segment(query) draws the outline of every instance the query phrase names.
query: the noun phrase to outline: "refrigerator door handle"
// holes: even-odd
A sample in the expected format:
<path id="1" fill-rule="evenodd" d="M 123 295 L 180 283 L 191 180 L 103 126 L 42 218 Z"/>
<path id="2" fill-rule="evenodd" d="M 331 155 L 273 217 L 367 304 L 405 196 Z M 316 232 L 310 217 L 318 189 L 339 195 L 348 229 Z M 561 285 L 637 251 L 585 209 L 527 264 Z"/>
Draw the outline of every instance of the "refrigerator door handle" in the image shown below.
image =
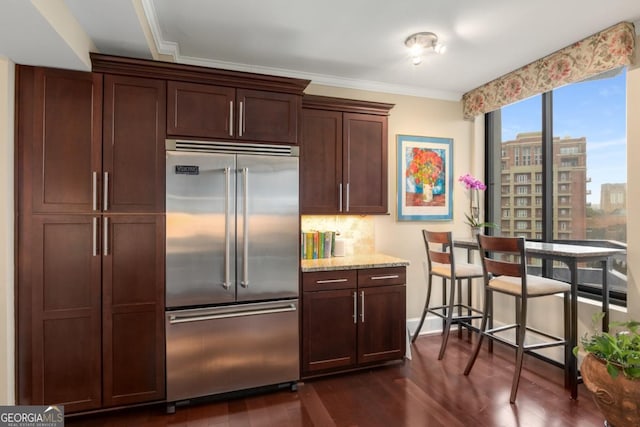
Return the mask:
<path id="1" fill-rule="evenodd" d="M 224 167 L 225 181 L 225 207 L 224 205 L 225 213 L 225 236 L 224 273 L 224 280 L 222 285 L 225 289 L 229 289 L 231 284 L 230 281 L 230 221 L 230 215 L 229 211 L 230 207 L 231 179 L 231 171 L 230 167 Z"/>
<path id="2" fill-rule="evenodd" d="M 248 168 L 242 168 L 244 193 L 243 202 L 243 277 L 240 285 L 246 288 L 249 286 L 248 258 L 249 252 L 248 219 L 249 215 L 248 214 L 249 187 L 249 179 L 248 177 L 249 173 Z"/>
<path id="3" fill-rule="evenodd" d="M 289 304 L 284 307 L 246 310 L 245 311 L 241 310 L 216 314 L 213 313 L 201 315 L 169 315 L 169 323 L 174 324 L 194 322 L 219 319 L 243 317 L 247 316 L 280 313 L 296 311 L 296 306 L 293 304 Z"/>

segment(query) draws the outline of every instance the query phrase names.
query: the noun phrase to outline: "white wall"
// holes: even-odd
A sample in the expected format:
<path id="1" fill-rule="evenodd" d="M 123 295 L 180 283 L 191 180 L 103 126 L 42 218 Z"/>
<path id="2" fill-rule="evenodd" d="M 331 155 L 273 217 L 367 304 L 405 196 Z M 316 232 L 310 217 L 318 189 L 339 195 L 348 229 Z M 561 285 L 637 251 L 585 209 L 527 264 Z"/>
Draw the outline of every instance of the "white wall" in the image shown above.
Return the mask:
<path id="1" fill-rule="evenodd" d="M 14 150 L 14 64 L 6 58 L 0 56 L 0 207 L 0 266 L 0 405 L 11 405 L 15 402 L 14 385 L 14 262 L 14 199 L 13 192 Z"/>

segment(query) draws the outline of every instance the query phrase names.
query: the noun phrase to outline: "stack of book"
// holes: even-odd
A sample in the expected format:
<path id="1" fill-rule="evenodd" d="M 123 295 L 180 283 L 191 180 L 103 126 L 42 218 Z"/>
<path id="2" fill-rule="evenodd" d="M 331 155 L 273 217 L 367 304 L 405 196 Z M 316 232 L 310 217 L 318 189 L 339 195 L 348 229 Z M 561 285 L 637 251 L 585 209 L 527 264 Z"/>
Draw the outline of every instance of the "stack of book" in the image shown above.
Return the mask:
<path id="1" fill-rule="evenodd" d="M 336 233 L 333 231 L 319 231 L 314 230 L 310 231 L 303 231 L 301 234 L 301 259 L 310 259 L 329 258 L 333 256 L 333 250 Z"/>

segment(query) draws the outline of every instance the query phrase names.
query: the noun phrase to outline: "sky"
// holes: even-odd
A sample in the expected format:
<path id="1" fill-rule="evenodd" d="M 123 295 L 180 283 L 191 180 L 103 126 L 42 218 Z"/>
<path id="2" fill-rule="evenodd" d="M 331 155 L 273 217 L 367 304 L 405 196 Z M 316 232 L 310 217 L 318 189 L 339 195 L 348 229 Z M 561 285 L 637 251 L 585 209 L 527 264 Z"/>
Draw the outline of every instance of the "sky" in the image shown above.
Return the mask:
<path id="1" fill-rule="evenodd" d="M 600 188 L 603 183 L 627 183 L 626 142 L 626 72 L 623 68 L 620 73 L 612 77 L 590 80 L 562 87 L 553 91 L 553 137 L 585 137 L 587 142 L 587 177 L 592 179 L 586 186 L 591 192 L 586 201 L 595 205 L 600 205 Z M 518 133 L 541 131 L 541 95 L 502 108 L 502 141 L 515 140 Z"/>

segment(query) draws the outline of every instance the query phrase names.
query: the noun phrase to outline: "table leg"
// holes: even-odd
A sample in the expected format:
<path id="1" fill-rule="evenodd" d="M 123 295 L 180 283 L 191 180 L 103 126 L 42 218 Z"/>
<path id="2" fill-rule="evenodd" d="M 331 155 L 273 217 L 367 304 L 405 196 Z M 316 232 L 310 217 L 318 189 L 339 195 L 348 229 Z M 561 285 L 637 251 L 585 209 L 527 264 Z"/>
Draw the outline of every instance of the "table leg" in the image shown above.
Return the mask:
<path id="1" fill-rule="evenodd" d="M 572 351 L 577 344 L 577 310 L 578 306 L 577 301 L 578 274 L 577 267 L 577 261 L 571 260 L 568 265 L 570 271 L 571 283 L 570 318 L 570 322 L 568 334 L 569 338 L 569 344 L 565 350 L 565 386 L 568 385 L 570 389 L 572 399 L 577 399 L 578 374 L 577 367 L 577 360 Z"/>

